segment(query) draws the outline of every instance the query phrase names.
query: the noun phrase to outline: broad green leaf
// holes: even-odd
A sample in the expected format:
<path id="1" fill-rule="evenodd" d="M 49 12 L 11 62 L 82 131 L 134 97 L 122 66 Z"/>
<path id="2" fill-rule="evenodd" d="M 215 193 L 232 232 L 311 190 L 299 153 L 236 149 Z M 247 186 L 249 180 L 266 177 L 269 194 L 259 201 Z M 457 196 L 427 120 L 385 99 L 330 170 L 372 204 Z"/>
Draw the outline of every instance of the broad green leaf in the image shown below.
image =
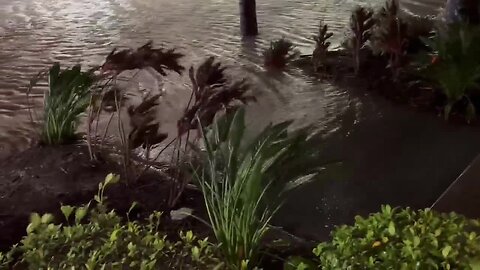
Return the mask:
<path id="1" fill-rule="evenodd" d="M 193 246 L 195 247 L 192 247 L 191 251 L 192 259 L 195 261 L 199 261 L 200 259 L 200 251 L 198 247 L 197 246 Z"/>
<path id="2" fill-rule="evenodd" d="M 48 213 L 47 213 L 43 215 L 42 215 L 41 219 L 41 223 L 46 224 L 48 224 L 52 222 L 53 220 L 53 215 Z"/>
<path id="3" fill-rule="evenodd" d="M 75 221 L 77 224 L 81 222 L 86 215 L 88 210 L 88 208 L 86 207 L 78 207 L 75 212 Z"/>
<path id="4" fill-rule="evenodd" d="M 453 248 L 449 245 L 445 246 L 442 250 L 442 253 L 443 257 L 446 257 L 444 258 L 448 257 L 448 256 L 450 253 L 452 249 Z"/>
<path id="5" fill-rule="evenodd" d="M 389 224 L 388 229 L 389 234 L 392 236 L 394 236 L 396 232 L 395 225 L 392 220 Z"/>
<path id="6" fill-rule="evenodd" d="M 413 242 L 415 248 L 416 247 L 420 244 L 420 238 L 418 236 L 414 236 Z"/>
<path id="7" fill-rule="evenodd" d="M 104 183 L 105 187 L 111 184 L 114 184 L 118 182 L 120 178 L 120 176 L 118 175 L 114 175 L 116 174 L 109 173 L 106 177 Z"/>
<path id="8" fill-rule="evenodd" d="M 67 205 L 62 205 L 60 209 L 64 216 L 67 221 L 68 221 L 69 218 L 72 213 L 75 209 L 74 207 Z"/>
<path id="9" fill-rule="evenodd" d="M 32 213 L 30 217 L 30 222 L 28 226 L 27 227 L 27 233 L 32 233 L 41 223 L 41 218 L 39 214 L 37 213 Z"/>

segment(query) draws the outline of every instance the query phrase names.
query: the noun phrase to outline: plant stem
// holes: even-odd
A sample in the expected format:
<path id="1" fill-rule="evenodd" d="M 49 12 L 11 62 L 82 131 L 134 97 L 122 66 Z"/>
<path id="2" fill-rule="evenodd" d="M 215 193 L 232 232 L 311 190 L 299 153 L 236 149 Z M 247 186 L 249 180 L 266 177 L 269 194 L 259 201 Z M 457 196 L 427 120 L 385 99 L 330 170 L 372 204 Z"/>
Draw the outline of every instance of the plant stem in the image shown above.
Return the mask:
<path id="1" fill-rule="evenodd" d="M 92 161 L 96 159 L 96 158 L 93 152 L 92 148 L 91 131 L 91 119 L 93 109 L 91 105 L 88 111 L 87 123 L 88 121 L 87 130 L 87 145 L 89 153 L 90 159 Z M 93 100 L 93 95 L 91 95 L 90 98 L 90 105 L 92 104 Z"/>
<path id="2" fill-rule="evenodd" d="M 115 114 L 115 112 L 111 112 L 113 113 L 111 114 L 106 126 L 100 143 L 101 147 L 103 147 L 104 142 L 106 138 L 109 128 L 111 124 L 111 122 Z"/>
<path id="3" fill-rule="evenodd" d="M 118 130 L 121 141 L 122 153 L 123 165 L 124 173 L 128 184 L 128 176 L 129 156 L 127 152 L 128 150 L 127 142 L 125 138 L 125 132 L 124 134 L 123 124 L 121 120 L 121 116 L 120 107 L 117 97 L 116 93 L 114 93 L 115 103 L 116 109 L 118 113 L 117 114 L 117 120 Z"/>

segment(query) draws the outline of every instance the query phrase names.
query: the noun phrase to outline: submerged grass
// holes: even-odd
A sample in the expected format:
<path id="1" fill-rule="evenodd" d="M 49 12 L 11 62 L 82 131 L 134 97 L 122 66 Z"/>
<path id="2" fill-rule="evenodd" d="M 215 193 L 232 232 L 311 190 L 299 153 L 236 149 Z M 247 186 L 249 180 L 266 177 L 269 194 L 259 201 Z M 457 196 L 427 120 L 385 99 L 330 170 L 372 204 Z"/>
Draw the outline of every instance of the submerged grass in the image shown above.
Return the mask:
<path id="1" fill-rule="evenodd" d="M 94 78 L 90 72 L 82 72 L 81 67 L 77 65 L 69 69 L 61 70 L 60 66 L 57 62 L 49 69 L 48 80 L 49 90 L 45 92 L 43 124 L 41 136 L 42 143 L 52 145 L 63 144 L 75 138 L 77 126 L 81 116 L 88 107 L 90 99 L 90 88 L 94 82 Z"/>

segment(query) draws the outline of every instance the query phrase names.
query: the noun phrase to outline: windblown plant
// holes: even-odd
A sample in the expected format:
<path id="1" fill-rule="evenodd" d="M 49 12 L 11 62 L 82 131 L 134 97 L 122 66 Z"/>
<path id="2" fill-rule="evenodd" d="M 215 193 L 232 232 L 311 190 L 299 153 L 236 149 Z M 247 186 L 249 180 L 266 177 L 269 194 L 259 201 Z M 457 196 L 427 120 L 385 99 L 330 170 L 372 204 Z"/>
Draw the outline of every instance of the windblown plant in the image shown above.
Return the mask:
<path id="1" fill-rule="evenodd" d="M 183 55 L 173 49 L 153 48 L 151 41 L 136 49 L 127 49 L 119 51 L 115 49 L 109 54 L 101 68 L 103 74 L 113 74 L 113 77 L 107 79 L 103 87 L 97 88 L 91 101 L 91 108 L 89 126 L 90 141 L 94 144 L 99 140 L 102 146 L 108 130 L 116 114 L 118 134 L 124 170 L 127 179 L 138 177 L 132 157 L 132 150 L 142 148 L 144 156 L 143 160 L 147 168 L 151 166 L 156 157 L 150 157 L 151 149 L 163 142 L 169 136 L 159 131 L 160 123 L 156 114 L 162 92 L 152 88 L 148 93 L 141 95 L 141 102 L 137 104 L 130 104 L 126 91 L 111 84 L 117 80 L 117 75 L 127 70 L 144 69 L 149 70 L 152 75 L 159 77 L 167 75 L 167 71 L 173 71 L 180 74 L 184 69 L 179 62 Z M 103 135 L 99 135 L 98 125 L 99 117 L 103 113 L 111 114 Z M 127 130 L 122 119 L 122 111 L 126 111 L 131 130 Z M 140 173 L 146 170 L 142 169 Z"/>
<path id="2" fill-rule="evenodd" d="M 318 151 L 312 144 L 312 140 L 306 134 L 306 129 L 291 133 L 287 131 L 291 122 L 287 122 L 268 126 L 254 140 L 246 141 L 245 113 L 243 109 L 239 109 L 236 113 L 226 115 L 218 119 L 211 127 L 202 129 L 202 137 L 205 148 L 202 168 L 195 174 L 203 193 L 211 225 L 215 234 L 225 261 L 231 269 L 253 269 L 260 256 L 259 250 L 261 241 L 268 229 L 268 224 L 279 206 L 278 195 L 295 185 L 288 185 L 300 179 L 313 179 L 320 168 L 318 160 Z M 274 190 L 276 200 L 270 195 Z"/>
<path id="3" fill-rule="evenodd" d="M 91 72 L 83 72 L 79 65 L 69 69 L 61 70 L 60 66 L 57 62 L 50 69 L 48 73 L 48 85 L 49 89 L 45 92 L 44 103 L 44 111 L 41 132 L 41 142 L 45 144 L 52 145 L 63 144 L 75 139 L 78 124 L 81 116 L 86 110 L 89 104 L 90 98 L 90 88 L 94 83 L 95 80 Z"/>
<path id="4" fill-rule="evenodd" d="M 236 109 L 240 105 L 255 101 L 254 97 L 248 94 L 249 86 L 244 79 L 230 83 L 223 72 L 227 69 L 219 62 L 215 62 L 215 57 L 210 57 L 199 66 L 196 73 L 192 66 L 189 73 L 192 86 L 192 95 L 190 104 L 183 116 L 178 122 L 178 134 L 182 135 L 191 130 L 198 128 L 198 118 L 203 126 L 209 126 L 213 121 L 215 115 L 222 110 L 229 112 Z"/>
<path id="5" fill-rule="evenodd" d="M 394 80 L 398 79 L 399 74 L 402 67 L 405 63 L 409 39 L 408 27 L 407 23 L 403 22 L 398 13 L 399 8 L 396 0 L 390 0 L 385 7 L 381 9 L 378 22 L 378 32 L 376 38 L 377 45 L 379 45 L 381 52 L 389 56 L 389 62 L 388 66 L 392 71 Z"/>
<path id="6" fill-rule="evenodd" d="M 219 62 L 215 62 L 215 57 L 209 57 L 195 70 L 192 66 L 189 71 L 189 74 L 192 85 L 192 91 L 190 99 L 186 109 L 182 117 L 178 120 L 177 125 L 178 132 L 177 137 L 179 139 L 176 147 L 177 153 L 177 164 L 180 159 L 180 150 L 182 143 L 182 136 L 186 134 L 184 155 L 187 152 L 188 148 L 191 131 L 196 130 L 200 137 L 200 126 L 207 127 L 213 123 L 215 116 L 219 113 L 229 113 L 235 110 L 240 106 L 256 100 L 248 93 L 249 87 L 245 80 L 230 82 L 224 73 L 227 68 Z M 189 180 L 185 178 L 176 177 L 169 200 L 169 205 L 174 206 L 182 193 Z"/>
<path id="7" fill-rule="evenodd" d="M 179 62 L 184 55 L 175 51 L 175 49 L 153 48 L 153 41 L 149 41 L 144 45 L 136 49 L 127 49 L 119 51 L 117 49 L 113 49 L 107 57 L 105 62 L 102 67 L 102 71 L 112 71 L 118 74 L 126 70 L 152 68 L 160 74 L 164 76 L 168 75 L 165 71 L 169 70 L 181 74 L 184 69 Z"/>
<path id="8" fill-rule="evenodd" d="M 353 12 L 350 21 L 350 28 L 352 32 L 352 35 L 349 41 L 353 56 L 354 61 L 355 73 L 358 74 L 361 65 L 360 61 L 360 57 L 361 51 L 369 40 L 372 35 L 372 28 L 375 23 L 373 16 L 374 13 L 372 9 L 357 6 Z"/>
<path id="9" fill-rule="evenodd" d="M 271 42 L 270 46 L 264 53 L 264 63 L 266 67 L 271 68 L 281 69 L 285 67 L 290 61 L 296 58 L 299 54 L 295 49 L 294 44 L 285 38 L 281 38 L 281 39 Z"/>
<path id="10" fill-rule="evenodd" d="M 328 40 L 333 36 L 333 32 L 328 32 L 328 25 L 321 23 L 320 24 L 318 34 L 319 35 L 313 36 L 316 46 L 313 52 L 312 57 L 312 61 L 314 68 L 315 71 L 318 71 L 325 63 L 327 57 L 328 49 L 331 44 Z"/>

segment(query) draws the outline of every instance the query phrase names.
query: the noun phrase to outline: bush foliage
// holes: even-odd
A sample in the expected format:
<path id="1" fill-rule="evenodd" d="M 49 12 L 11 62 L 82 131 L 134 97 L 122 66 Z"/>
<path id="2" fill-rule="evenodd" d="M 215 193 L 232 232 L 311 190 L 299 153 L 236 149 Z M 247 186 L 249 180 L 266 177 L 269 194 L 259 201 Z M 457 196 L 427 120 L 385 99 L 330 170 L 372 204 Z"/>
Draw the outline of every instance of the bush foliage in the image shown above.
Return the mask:
<path id="1" fill-rule="evenodd" d="M 476 220 L 469 220 L 453 213 L 449 214 L 440 214 L 430 210 L 393 209 L 389 206 L 383 206 L 382 211 L 365 218 L 357 217 L 354 226 L 343 226 L 336 229 L 333 233 L 333 238 L 331 242 L 319 244 L 314 250 L 322 269 L 478 269 L 477 261 L 480 257 L 480 238 L 478 234 L 480 230 L 480 223 Z"/>
<path id="2" fill-rule="evenodd" d="M 131 221 L 124 222 L 114 211 L 106 211 L 103 193 L 106 186 L 115 182 L 116 177 L 109 175 L 104 183 L 100 185 L 99 193 L 95 198 L 97 207 L 91 207 L 87 205 L 80 207 L 62 206 L 61 209 L 67 221 L 67 225 L 53 223 L 53 214 L 32 214 L 30 223 L 27 229 L 27 235 L 18 246 L 13 247 L 11 251 L 5 254 L 0 254 L 0 269 L 11 269 L 14 264 L 14 269 L 84 269 L 88 270 L 97 269 L 140 269 L 145 270 L 152 269 L 223 269 L 222 265 L 215 255 L 215 246 L 209 243 L 208 239 L 198 239 L 191 231 L 185 232 L 179 232 L 179 241 L 171 241 L 167 239 L 167 235 L 160 230 L 161 213 L 153 212 L 145 222 Z"/>

